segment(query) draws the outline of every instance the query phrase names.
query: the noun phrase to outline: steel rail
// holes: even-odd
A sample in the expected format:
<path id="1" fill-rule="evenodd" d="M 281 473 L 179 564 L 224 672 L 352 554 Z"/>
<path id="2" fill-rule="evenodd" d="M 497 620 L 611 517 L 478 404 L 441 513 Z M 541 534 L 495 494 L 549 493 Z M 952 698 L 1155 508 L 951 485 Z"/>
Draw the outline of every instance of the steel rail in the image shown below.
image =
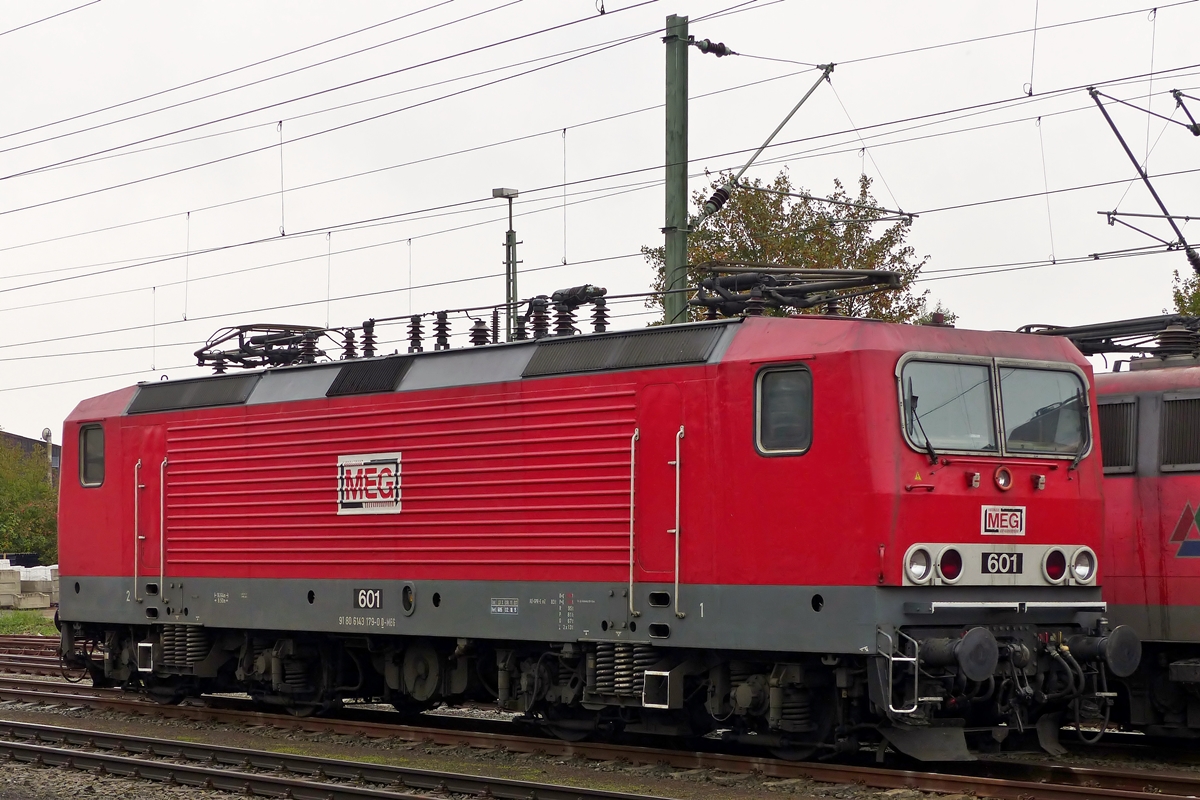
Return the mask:
<path id="1" fill-rule="evenodd" d="M 10 742 L 0 741 L 0 750 L 15 742 L 54 746 L 57 759 L 62 763 L 64 753 L 77 758 L 80 750 L 64 748 L 86 748 L 86 755 L 117 754 L 122 765 L 136 759 L 144 777 L 151 777 L 142 765 L 145 758 L 172 759 L 177 763 L 155 765 L 170 770 L 188 762 L 204 762 L 203 776 L 218 770 L 224 776 L 234 767 L 236 776 L 221 781 L 239 791 L 244 791 L 250 779 L 263 779 L 261 775 L 244 773 L 249 770 L 271 771 L 280 777 L 294 776 L 287 784 L 297 798 L 294 778 L 319 782 L 320 797 L 335 796 L 344 785 L 327 785 L 327 781 L 347 781 L 355 785 L 354 797 L 394 797 L 396 791 L 430 791 L 517 800 L 535 797 L 542 800 L 635 800 L 645 795 L 424 769 L 360 762 L 209 744 L 171 740 L 19 722 L 0 721 L 0 734 L 8 735 Z M 386 788 L 384 793 L 362 793 L 363 788 Z M 41 752 L 26 749 L 25 754 Z"/>
<path id="2" fill-rule="evenodd" d="M 796 762 L 732 753 L 677 750 L 595 742 L 570 742 L 506 732 L 489 732 L 334 718 L 305 718 L 220 707 L 164 706 L 149 701 L 132 699 L 115 690 L 83 690 L 94 694 L 79 693 L 79 688 L 60 684 L 57 690 L 50 681 L 9 681 L 0 677 L 0 698 L 57 704 L 69 702 L 110 710 L 210 722 L 251 723 L 269 727 L 482 748 L 648 765 L 661 764 L 680 769 L 759 774 L 767 778 L 802 779 L 839 784 L 857 783 L 876 789 L 906 788 L 929 792 L 966 793 L 1006 800 L 1023 800 L 1034 797 L 1050 800 L 1080 800 L 1084 798 L 1121 798 L 1147 800 L 1151 798 L 1200 796 L 1200 774 L 1044 765 L 1004 761 L 984 761 L 945 766 L 945 772 L 936 773 L 832 763 Z"/>

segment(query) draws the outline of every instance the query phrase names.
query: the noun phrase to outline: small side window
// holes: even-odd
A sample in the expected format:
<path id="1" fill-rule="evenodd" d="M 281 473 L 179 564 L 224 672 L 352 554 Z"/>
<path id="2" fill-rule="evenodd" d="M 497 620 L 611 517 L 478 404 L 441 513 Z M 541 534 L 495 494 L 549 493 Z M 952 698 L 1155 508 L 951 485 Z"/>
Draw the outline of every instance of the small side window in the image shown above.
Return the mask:
<path id="1" fill-rule="evenodd" d="M 105 466 L 104 455 L 104 432 L 102 427 L 98 425 L 89 425 L 81 428 L 79 443 L 79 467 L 80 481 L 83 486 L 98 486 L 103 483 Z"/>
<path id="2" fill-rule="evenodd" d="M 756 396 L 756 445 L 759 452 L 767 455 L 788 454 L 802 454 L 810 448 L 812 437 L 812 375 L 805 366 L 766 369 L 758 374 Z"/>

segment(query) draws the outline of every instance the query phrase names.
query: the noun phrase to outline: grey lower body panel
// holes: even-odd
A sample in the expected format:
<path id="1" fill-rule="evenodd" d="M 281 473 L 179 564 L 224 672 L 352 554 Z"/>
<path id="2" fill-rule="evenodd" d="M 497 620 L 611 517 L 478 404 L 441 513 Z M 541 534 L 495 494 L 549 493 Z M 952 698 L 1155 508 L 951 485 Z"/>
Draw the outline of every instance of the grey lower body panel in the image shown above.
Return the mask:
<path id="1" fill-rule="evenodd" d="M 1126 624 L 1133 628 L 1144 641 L 1200 641 L 1200 606 L 1182 605 L 1114 605 L 1109 606 L 1109 617 L 1114 624 Z"/>
<path id="2" fill-rule="evenodd" d="M 924 587 L 681 585 L 678 599 L 672 583 L 637 583 L 634 590 L 635 617 L 630 615 L 625 583 L 184 578 L 170 579 L 157 595 L 147 593 L 144 581 L 135 593 L 131 578 L 63 576 L 59 617 L 64 621 L 132 625 L 187 623 L 216 628 L 535 641 L 632 641 L 673 647 L 854 654 L 877 653 L 878 629 L 1010 625 L 1039 625 L 1092 628 L 1098 618 L 1099 589 L 1079 587 Z M 411 608 L 404 604 L 405 587 L 411 590 Z M 995 606 L 997 599 L 1014 601 L 1006 606 Z M 650 605 L 652 592 L 656 600 L 666 606 Z"/>

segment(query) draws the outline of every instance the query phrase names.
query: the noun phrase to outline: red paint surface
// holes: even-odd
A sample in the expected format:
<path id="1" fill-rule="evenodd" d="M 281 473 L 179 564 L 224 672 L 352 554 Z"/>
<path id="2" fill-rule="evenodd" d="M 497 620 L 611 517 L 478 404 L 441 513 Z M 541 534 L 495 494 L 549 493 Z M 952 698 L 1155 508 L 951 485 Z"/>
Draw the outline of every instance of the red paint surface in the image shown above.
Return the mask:
<path id="1" fill-rule="evenodd" d="M 638 429 L 635 527 L 638 580 L 670 580 L 674 577 L 675 440 L 682 425 L 681 581 L 688 583 L 862 585 L 900 584 L 902 555 L 913 542 L 981 542 L 981 505 L 1026 505 L 1026 543 L 1088 544 L 1099 551 L 1102 516 L 1098 450 L 1069 472 L 1069 460 L 957 458 L 935 468 L 903 441 L 894 367 L 905 352 L 930 351 L 1071 362 L 1091 371 L 1071 346 L 1058 339 L 846 320 L 761 318 L 745 320 L 720 364 L 593 374 L 467 387 L 120 417 L 133 389 L 82 403 L 65 423 L 63 464 L 75 463 L 80 424 L 103 421 L 107 439 L 105 484 L 90 490 L 63 479 L 60 518 L 61 565 L 65 575 L 129 575 L 133 565 L 135 496 L 142 544 L 139 571 L 158 575 L 160 464 L 166 456 L 166 571 L 172 576 L 555 580 L 628 580 L 631 435 Z M 799 362 L 812 369 L 814 387 L 814 432 L 811 450 L 803 456 L 762 457 L 753 445 L 754 377 L 763 366 Z M 402 452 L 402 509 L 399 515 L 336 515 L 338 455 Z M 1000 492 L 990 478 L 1001 462 L 1015 474 L 1012 491 Z M 980 471 L 981 488 L 968 488 L 967 475 Z M 141 459 L 142 489 L 134 488 L 135 464 Z M 1035 474 L 1046 475 L 1046 489 L 1033 489 Z"/>
<path id="2" fill-rule="evenodd" d="M 1200 558 L 1178 557 L 1179 541 L 1173 541 L 1185 509 L 1200 510 L 1200 473 L 1179 472 L 1154 475 L 1111 474 L 1105 478 L 1106 522 L 1105 550 L 1108 575 L 1104 595 L 1108 603 L 1133 606 L 1200 606 Z M 1133 372 L 1111 373 L 1095 376 L 1099 395 L 1126 395 L 1147 392 L 1167 392 L 1200 388 L 1200 368 L 1165 368 Z M 1187 524 L 1181 534 L 1189 539 L 1200 539 L 1200 531 Z"/>

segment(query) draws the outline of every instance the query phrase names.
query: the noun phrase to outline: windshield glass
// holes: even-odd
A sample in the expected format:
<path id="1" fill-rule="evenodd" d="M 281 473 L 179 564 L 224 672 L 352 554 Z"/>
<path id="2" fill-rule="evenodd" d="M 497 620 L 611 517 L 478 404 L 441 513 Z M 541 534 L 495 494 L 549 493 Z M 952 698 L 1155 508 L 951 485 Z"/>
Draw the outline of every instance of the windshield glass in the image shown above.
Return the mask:
<path id="1" fill-rule="evenodd" d="M 937 450 L 997 451 L 994 421 L 990 366 L 947 362 L 911 361 L 903 366 L 904 423 L 910 440 L 919 447 L 926 447 L 926 439 Z"/>
<path id="2" fill-rule="evenodd" d="M 1068 372 L 1000 366 L 999 370 L 1000 390 L 1005 423 L 1006 451 L 1063 454 L 1076 454 L 1085 444 L 1082 419 L 1086 412 L 1084 388 L 1077 375 Z"/>

